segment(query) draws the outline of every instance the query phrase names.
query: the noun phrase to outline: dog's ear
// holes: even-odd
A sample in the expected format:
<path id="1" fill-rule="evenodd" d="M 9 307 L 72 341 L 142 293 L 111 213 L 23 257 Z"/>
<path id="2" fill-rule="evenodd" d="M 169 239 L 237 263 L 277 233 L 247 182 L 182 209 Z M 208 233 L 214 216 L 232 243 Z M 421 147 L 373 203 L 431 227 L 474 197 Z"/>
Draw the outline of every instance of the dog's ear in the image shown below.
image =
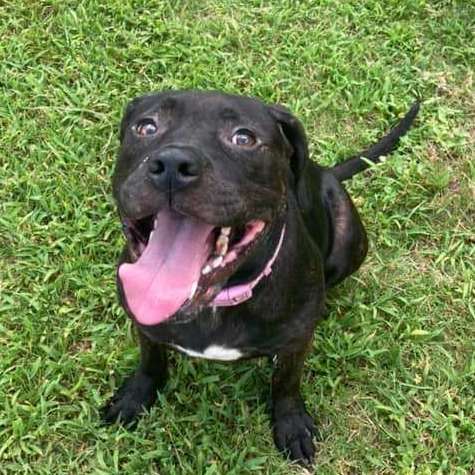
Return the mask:
<path id="1" fill-rule="evenodd" d="M 303 178 L 307 164 L 309 160 L 309 153 L 307 139 L 303 126 L 299 120 L 284 107 L 280 105 L 268 106 L 271 114 L 278 124 L 284 139 L 288 145 L 290 150 L 290 161 L 289 165 L 293 181 L 292 185 L 299 203 L 301 207 L 306 207 L 306 197 L 305 186 Z"/>

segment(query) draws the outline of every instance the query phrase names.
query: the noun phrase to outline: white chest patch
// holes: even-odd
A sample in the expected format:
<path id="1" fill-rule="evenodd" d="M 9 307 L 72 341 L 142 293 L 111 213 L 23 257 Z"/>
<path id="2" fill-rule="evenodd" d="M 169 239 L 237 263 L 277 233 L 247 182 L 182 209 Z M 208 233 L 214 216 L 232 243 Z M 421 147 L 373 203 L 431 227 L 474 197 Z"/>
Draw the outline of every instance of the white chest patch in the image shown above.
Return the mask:
<path id="1" fill-rule="evenodd" d="M 229 361 L 236 360 L 242 357 L 243 355 L 240 351 L 236 349 L 228 348 L 218 345 L 211 345 L 206 348 L 203 352 L 199 352 L 194 350 L 185 348 L 178 345 L 171 345 L 176 349 L 190 356 L 213 360 Z"/>

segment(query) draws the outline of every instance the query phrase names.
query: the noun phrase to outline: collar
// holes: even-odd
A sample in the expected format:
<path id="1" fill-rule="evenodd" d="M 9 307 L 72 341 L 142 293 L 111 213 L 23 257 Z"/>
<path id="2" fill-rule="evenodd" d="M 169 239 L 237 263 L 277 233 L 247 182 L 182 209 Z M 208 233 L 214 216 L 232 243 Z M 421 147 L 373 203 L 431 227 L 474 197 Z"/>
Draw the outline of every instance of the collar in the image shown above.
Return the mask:
<path id="1" fill-rule="evenodd" d="M 279 240 L 272 256 L 265 266 L 261 273 L 253 280 L 243 284 L 236 285 L 222 289 L 210 304 L 213 307 L 224 307 L 237 305 L 252 298 L 254 287 L 265 277 L 269 276 L 272 271 L 272 267 L 277 257 L 282 246 L 286 228 L 285 224 L 284 224 L 281 231 Z"/>

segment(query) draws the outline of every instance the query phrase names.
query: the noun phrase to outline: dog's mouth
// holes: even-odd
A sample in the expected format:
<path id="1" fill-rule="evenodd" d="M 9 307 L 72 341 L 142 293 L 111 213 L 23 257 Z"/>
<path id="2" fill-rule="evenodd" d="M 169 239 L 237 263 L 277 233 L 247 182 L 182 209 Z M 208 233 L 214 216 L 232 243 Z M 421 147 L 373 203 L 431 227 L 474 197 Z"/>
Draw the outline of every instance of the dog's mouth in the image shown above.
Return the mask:
<path id="1" fill-rule="evenodd" d="M 172 318 L 178 313 L 190 313 L 201 306 L 212 304 L 213 300 L 226 286 L 228 280 L 262 238 L 267 223 L 258 219 L 250 221 L 241 226 L 231 227 L 223 227 L 210 225 L 193 217 L 183 215 L 168 209 L 139 220 L 123 219 L 123 225 L 133 263 L 125 263 L 120 266 L 118 272 L 127 306 L 137 321 L 144 325 L 156 325 Z"/>

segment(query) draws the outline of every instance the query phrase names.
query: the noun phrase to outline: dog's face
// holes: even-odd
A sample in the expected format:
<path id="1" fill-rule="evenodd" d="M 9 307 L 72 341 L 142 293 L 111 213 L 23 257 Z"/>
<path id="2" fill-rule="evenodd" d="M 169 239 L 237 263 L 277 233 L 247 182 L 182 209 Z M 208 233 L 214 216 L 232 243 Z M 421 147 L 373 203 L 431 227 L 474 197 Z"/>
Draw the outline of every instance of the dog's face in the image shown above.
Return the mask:
<path id="1" fill-rule="evenodd" d="M 257 100 L 217 93 L 193 92 L 168 92 L 136 98 L 127 108 L 121 127 L 121 148 L 113 179 L 114 194 L 127 238 L 129 251 L 133 264 L 123 264 L 118 271 L 129 310 L 140 323 L 154 325 L 169 319 L 176 314 L 210 302 L 262 238 L 285 205 L 288 189 L 295 186 L 307 156 L 305 137 L 299 123 L 282 108 L 265 105 Z"/>

